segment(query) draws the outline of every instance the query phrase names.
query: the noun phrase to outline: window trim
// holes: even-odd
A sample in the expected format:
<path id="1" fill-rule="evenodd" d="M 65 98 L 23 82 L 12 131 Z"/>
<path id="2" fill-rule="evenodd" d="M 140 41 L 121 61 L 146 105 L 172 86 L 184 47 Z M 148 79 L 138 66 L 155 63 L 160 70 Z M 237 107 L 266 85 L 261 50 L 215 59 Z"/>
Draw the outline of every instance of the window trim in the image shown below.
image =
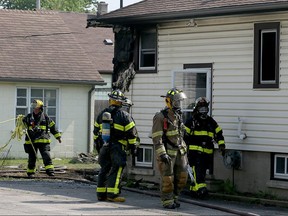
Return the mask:
<path id="1" fill-rule="evenodd" d="M 269 23 L 255 23 L 254 26 L 254 68 L 253 87 L 254 89 L 263 88 L 279 88 L 279 67 L 280 55 L 279 51 L 280 43 L 280 23 L 278 22 L 273 22 Z M 275 53 L 275 82 L 267 81 L 261 81 L 262 74 L 261 71 L 261 59 L 262 51 L 261 53 L 262 48 L 261 44 L 262 42 L 261 38 L 263 32 L 272 32 L 270 31 L 275 31 L 276 35 L 276 39 L 275 44 L 276 42 Z"/>
<path id="2" fill-rule="evenodd" d="M 16 86 L 15 99 L 15 116 L 17 115 L 16 111 L 18 107 L 22 108 L 26 108 L 25 107 L 17 106 L 17 100 L 18 96 L 17 93 L 17 89 L 26 89 L 27 93 L 26 104 L 27 102 L 26 111 L 27 109 L 27 114 L 31 112 L 31 92 L 33 89 L 50 90 L 55 90 L 56 92 L 56 104 L 55 108 L 56 108 L 55 118 L 55 122 L 57 127 L 60 128 L 60 115 L 59 98 L 59 88 L 55 87 L 41 87 L 31 86 L 27 87 L 20 86 Z M 44 102 L 44 106 L 45 106 L 45 102 L 43 101 Z M 43 100 L 42 97 L 41 100 Z M 45 108 L 44 109 L 45 111 Z M 46 111 L 45 112 L 46 114 Z"/>
<path id="3" fill-rule="evenodd" d="M 274 153 L 272 159 L 273 159 L 273 163 L 272 168 L 273 168 L 272 173 L 273 176 L 271 177 L 274 179 L 284 180 L 288 180 L 288 170 L 287 172 L 288 166 L 288 154 L 278 153 Z M 284 170 L 285 173 L 284 174 L 282 173 L 276 173 L 277 162 L 277 158 L 281 158 L 279 157 L 284 158 L 285 161 Z"/>
<path id="4" fill-rule="evenodd" d="M 141 145 L 139 148 L 143 149 L 143 161 L 145 158 L 145 149 L 150 150 L 151 152 L 151 162 L 147 162 L 141 161 L 141 162 L 136 159 L 138 159 L 136 155 L 135 162 L 135 166 L 140 167 L 152 168 L 153 166 L 153 157 L 154 159 L 153 146 L 151 145 Z"/>

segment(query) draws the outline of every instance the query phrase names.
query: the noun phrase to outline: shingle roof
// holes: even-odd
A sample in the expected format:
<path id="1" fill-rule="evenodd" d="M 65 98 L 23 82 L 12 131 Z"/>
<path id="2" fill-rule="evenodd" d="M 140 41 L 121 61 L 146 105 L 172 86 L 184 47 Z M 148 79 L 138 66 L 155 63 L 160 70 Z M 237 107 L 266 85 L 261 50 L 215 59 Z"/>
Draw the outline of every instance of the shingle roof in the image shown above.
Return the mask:
<path id="1" fill-rule="evenodd" d="M 112 28 L 86 28 L 87 14 L 82 13 L 64 12 L 60 12 L 59 14 L 62 18 L 67 26 L 73 33 L 76 39 L 85 52 L 91 60 L 96 66 L 97 70 L 101 73 L 111 73 L 112 75 L 113 70 L 113 66 L 112 61 L 114 54 L 114 45 L 110 45 L 106 45 L 102 42 L 106 39 L 111 39 L 114 44 L 114 34 Z"/>
<path id="2" fill-rule="evenodd" d="M 252 13 L 279 10 L 288 10 L 288 0 L 178 0 L 144 0 L 142 1 L 103 15 L 95 19 L 101 22 L 113 24 L 120 24 L 141 22 L 152 23 L 160 20 L 164 21 L 168 19 L 194 18 L 197 17 L 222 15 L 240 13 Z"/>
<path id="3" fill-rule="evenodd" d="M 68 28 L 58 12 L 44 11 L 31 11 L 9 10 L 0 9 L 0 80 L 19 81 L 55 82 L 68 83 L 95 84 L 104 82 L 96 67 L 88 57 L 73 35 L 71 29 Z"/>

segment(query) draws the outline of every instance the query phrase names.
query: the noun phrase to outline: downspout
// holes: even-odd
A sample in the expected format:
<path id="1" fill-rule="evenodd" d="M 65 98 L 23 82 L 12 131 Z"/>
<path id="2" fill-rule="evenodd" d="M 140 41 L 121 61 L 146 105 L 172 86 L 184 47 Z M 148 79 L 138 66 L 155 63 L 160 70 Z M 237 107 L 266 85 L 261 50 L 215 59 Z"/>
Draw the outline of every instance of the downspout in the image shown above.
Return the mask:
<path id="1" fill-rule="evenodd" d="M 92 153 L 93 151 L 93 145 L 90 143 L 91 141 L 90 137 L 92 132 L 92 125 L 94 122 L 92 124 L 92 119 L 94 119 L 94 112 L 93 114 L 93 118 L 91 117 L 92 113 L 91 114 L 92 110 L 91 108 L 92 104 L 92 97 L 93 93 L 95 90 L 95 86 L 94 86 L 89 90 L 88 95 L 88 135 L 87 137 L 88 153 Z M 94 100 L 93 101 L 94 103 Z M 94 107 L 94 104 L 93 105 Z"/>
<path id="2" fill-rule="evenodd" d="M 36 0 L 36 10 L 40 10 L 41 8 L 41 2 L 40 1 L 42 0 Z"/>

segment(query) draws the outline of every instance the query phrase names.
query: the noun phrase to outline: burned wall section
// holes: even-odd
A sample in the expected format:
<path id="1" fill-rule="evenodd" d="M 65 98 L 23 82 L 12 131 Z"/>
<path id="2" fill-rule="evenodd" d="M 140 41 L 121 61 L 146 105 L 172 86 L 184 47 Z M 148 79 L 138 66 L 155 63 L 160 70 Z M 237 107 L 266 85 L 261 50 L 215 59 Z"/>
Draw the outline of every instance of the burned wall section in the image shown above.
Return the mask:
<path id="1" fill-rule="evenodd" d="M 131 82 L 134 78 L 135 74 L 134 65 L 134 49 L 136 37 L 136 33 L 132 28 L 128 27 L 114 27 L 113 31 L 115 35 L 115 43 L 113 63 L 114 64 L 112 80 L 112 89 L 119 89 L 123 92 L 128 92 Z"/>

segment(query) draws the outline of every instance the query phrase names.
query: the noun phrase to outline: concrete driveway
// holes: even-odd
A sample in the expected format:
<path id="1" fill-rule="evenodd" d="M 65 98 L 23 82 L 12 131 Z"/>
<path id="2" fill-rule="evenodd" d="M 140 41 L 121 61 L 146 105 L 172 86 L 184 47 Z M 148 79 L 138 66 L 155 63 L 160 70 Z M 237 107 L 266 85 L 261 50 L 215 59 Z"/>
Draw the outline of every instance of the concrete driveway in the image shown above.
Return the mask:
<path id="1" fill-rule="evenodd" d="M 122 190 L 122 195 L 127 198 L 125 203 L 98 202 L 96 198 L 96 185 L 71 181 L 55 180 L 46 180 L 16 179 L 10 180 L 0 180 L 0 192 L 1 196 L 0 203 L 0 215 L 193 215 L 266 215 L 273 216 L 271 215 L 283 216 L 288 214 L 288 209 L 284 208 L 266 207 L 224 201 L 208 200 L 203 202 L 194 201 L 187 197 L 182 197 L 181 208 L 173 210 L 167 210 L 162 208 L 160 198 L 154 193 L 143 193 L 135 191 L 126 190 Z"/>

